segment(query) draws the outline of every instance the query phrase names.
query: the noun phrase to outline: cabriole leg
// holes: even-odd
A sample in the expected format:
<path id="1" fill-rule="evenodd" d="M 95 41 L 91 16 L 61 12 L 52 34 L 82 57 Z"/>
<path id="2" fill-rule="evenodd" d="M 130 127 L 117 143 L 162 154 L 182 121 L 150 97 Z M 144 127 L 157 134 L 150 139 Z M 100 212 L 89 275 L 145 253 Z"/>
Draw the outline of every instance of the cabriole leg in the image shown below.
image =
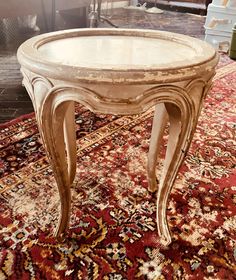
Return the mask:
<path id="1" fill-rule="evenodd" d="M 149 190 L 154 192 L 157 188 L 155 169 L 160 150 L 160 146 L 163 136 L 164 130 L 169 116 L 169 121 L 170 125 L 169 130 L 169 134 L 167 148 L 164 163 L 157 194 L 157 222 L 158 232 L 161 238 L 161 242 L 165 247 L 171 243 L 171 237 L 167 223 L 166 210 L 169 195 L 179 168 L 184 158 L 187 149 L 189 145 L 191 135 L 194 127 L 193 122 L 187 112 L 178 108 L 177 106 L 170 103 L 156 105 L 150 142 L 150 147 L 148 157 L 147 174 L 148 172 Z"/>
<path id="2" fill-rule="evenodd" d="M 50 162 L 53 170 L 60 196 L 61 208 L 58 226 L 56 231 L 56 235 L 58 238 L 62 238 L 69 225 L 71 205 L 71 194 L 70 187 L 74 179 L 76 167 L 76 145 L 74 111 L 74 101 L 68 101 L 61 103 L 58 107 L 54 108 L 52 106 L 53 102 L 51 103 L 49 98 L 49 102 L 45 101 L 45 106 L 42 111 L 41 130 Z"/>
<path id="3" fill-rule="evenodd" d="M 161 140 L 162 142 L 164 130 L 167 123 L 168 117 L 166 109 L 164 103 L 160 103 L 155 106 L 154 118 L 153 119 L 152 129 L 150 141 L 148 157 L 147 166 L 147 171 L 148 181 L 149 191 L 154 192 L 157 190 L 156 168 L 157 163 L 160 150 Z"/>

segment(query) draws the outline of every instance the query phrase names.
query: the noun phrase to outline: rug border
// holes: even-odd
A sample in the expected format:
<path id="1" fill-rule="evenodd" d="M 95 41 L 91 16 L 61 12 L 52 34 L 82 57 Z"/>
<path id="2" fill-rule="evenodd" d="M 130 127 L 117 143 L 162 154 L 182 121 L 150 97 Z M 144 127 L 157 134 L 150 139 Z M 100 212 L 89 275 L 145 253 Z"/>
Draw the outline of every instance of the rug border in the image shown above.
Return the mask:
<path id="1" fill-rule="evenodd" d="M 35 112 L 33 112 L 19 116 L 18 117 L 3 123 L 0 123 L 0 129 L 3 129 L 8 126 L 13 125 L 19 122 L 29 118 L 35 117 Z"/>

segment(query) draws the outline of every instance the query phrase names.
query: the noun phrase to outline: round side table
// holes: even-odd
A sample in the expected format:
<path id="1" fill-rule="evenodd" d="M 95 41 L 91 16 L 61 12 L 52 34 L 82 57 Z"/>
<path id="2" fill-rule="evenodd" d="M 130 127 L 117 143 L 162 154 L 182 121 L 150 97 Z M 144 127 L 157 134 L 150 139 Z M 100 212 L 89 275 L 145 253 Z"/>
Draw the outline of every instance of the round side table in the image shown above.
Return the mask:
<path id="1" fill-rule="evenodd" d="M 76 169 L 76 145 L 74 111 L 74 103 L 79 102 L 86 106 L 92 111 L 107 114 L 137 114 L 145 111 L 155 105 L 155 110 L 148 157 L 147 172 L 150 191 L 155 191 L 157 187 L 155 170 L 159 152 L 159 148 L 165 126 L 168 119 L 170 124 L 168 142 L 161 179 L 158 185 L 157 200 L 157 225 L 162 244 L 167 246 L 171 241 L 171 237 L 167 222 L 166 209 L 169 195 L 179 168 L 189 147 L 197 122 L 204 98 L 211 85 L 218 59 L 216 51 L 208 44 L 195 38 L 168 32 L 145 30 L 119 29 L 75 29 L 44 34 L 34 37 L 22 44 L 18 50 L 18 58 L 23 76 L 23 82 L 32 100 L 40 133 L 54 173 L 60 195 L 61 205 L 61 213 L 56 235 L 60 238 L 68 227 L 70 218 L 70 210 L 71 198 L 70 187 L 74 180 Z"/>

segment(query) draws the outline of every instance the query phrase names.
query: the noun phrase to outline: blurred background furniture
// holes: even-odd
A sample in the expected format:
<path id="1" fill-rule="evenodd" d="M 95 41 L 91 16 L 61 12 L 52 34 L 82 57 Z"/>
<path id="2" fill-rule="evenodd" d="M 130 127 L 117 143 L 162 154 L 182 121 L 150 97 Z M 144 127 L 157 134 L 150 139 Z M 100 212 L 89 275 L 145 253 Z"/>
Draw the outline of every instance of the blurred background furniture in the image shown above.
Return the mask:
<path id="1" fill-rule="evenodd" d="M 208 5 L 210 4 L 212 0 L 169 0 L 138 0 L 140 1 L 138 2 L 142 4 L 146 2 L 148 8 L 153 6 L 153 5 L 161 9 L 182 12 L 187 12 L 200 15 L 206 15 Z"/>
<path id="2" fill-rule="evenodd" d="M 91 0 L 9 0 L 9 1 L 0 1 L 0 46 L 10 45 L 14 42 L 18 42 L 18 45 L 29 37 L 42 33 L 53 31 L 57 29 L 64 29 L 82 27 L 88 27 L 88 12 Z"/>
<path id="3" fill-rule="evenodd" d="M 16 18 L 21 16 L 37 14 L 43 18 L 42 22 L 43 22 L 45 28 L 49 31 L 54 30 L 55 26 L 55 20 L 56 12 L 59 11 L 63 15 L 68 18 L 67 14 L 70 14 L 69 10 L 74 10 L 73 12 L 75 13 L 77 9 L 81 9 L 84 16 L 84 22 L 86 17 L 88 8 L 90 4 L 90 0 L 37 0 L 39 1 L 33 0 L 20 0 L 20 5 L 18 0 L 9 0 L 7 1 L 1 1 L 0 6 L 0 19 L 9 18 Z M 83 24 L 86 25 L 85 21 Z"/>
<path id="4" fill-rule="evenodd" d="M 105 22 L 109 24 L 111 26 L 117 28 L 118 26 L 113 23 L 105 16 L 101 14 L 102 4 L 102 0 L 92 0 L 91 5 L 91 10 L 88 16 L 88 24 L 90 28 L 94 28 L 99 27 L 99 24 Z"/>
<path id="5" fill-rule="evenodd" d="M 231 39 L 232 33 L 232 29 L 236 21 L 236 0 L 214 0 L 208 7 L 206 20 L 205 25 L 205 39 L 208 43 L 212 44 L 215 48 L 221 50 L 228 51 Z"/>

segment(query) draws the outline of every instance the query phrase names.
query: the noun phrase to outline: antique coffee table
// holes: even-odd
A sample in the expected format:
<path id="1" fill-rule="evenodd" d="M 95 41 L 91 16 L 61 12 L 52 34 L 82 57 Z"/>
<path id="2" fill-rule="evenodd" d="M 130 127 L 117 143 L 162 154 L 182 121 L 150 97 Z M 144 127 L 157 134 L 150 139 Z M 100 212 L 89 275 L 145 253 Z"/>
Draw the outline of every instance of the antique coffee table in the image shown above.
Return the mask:
<path id="1" fill-rule="evenodd" d="M 75 101 L 81 103 L 93 111 L 105 114 L 140 114 L 155 105 L 155 110 L 149 151 L 148 156 L 147 173 L 150 191 L 155 191 L 157 187 L 155 170 L 159 152 L 159 147 L 167 120 L 170 122 L 167 149 L 162 174 L 157 193 L 157 225 L 162 244 L 167 246 L 171 241 L 171 237 L 167 222 L 166 209 L 169 195 L 179 168 L 189 147 L 204 99 L 211 85 L 218 59 L 218 55 L 211 46 L 200 40 L 182 35 L 167 32 L 146 30 L 116 29 L 75 29 L 44 34 L 34 37 L 22 44 L 18 50 L 18 58 L 23 76 L 23 82 L 32 100 L 40 133 L 52 167 L 60 195 L 61 207 L 60 219 L 56 233 L 56 237 L 62 237 L 68 227 L 70 218 L 71 193 L 70 188 L 74 180 L 76 169 L 76 146 L 74 108 Z"/>

